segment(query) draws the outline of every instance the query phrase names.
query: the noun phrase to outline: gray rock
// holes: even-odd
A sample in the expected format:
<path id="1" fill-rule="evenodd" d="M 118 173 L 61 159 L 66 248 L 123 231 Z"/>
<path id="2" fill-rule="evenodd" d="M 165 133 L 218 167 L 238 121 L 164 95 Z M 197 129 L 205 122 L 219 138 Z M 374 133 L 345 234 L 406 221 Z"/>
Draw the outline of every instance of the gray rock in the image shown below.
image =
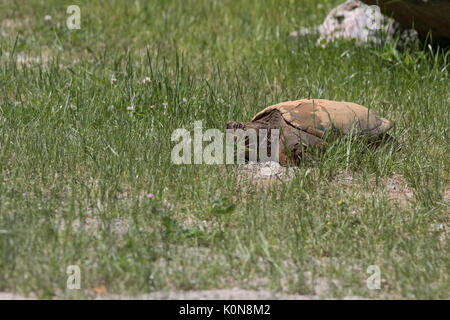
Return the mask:
<path id="1" fill-rule="evenodd" d="M 318 45 L 324 45 L 339 38 L 354 40 L 359 44 L 390 42 L 394 40 L 397 34 L 400 34 L 399 46 L 404 46 L 417 41 L 417 33 L 413 30 L 404 30 L 397 22 L 381 13 L 379 8 L 375 6 L 369 6 L 358 0 L 349 0 L 333 9 L 328 15 L 321 26 L 310 28 L 304 28 L 298 31 L 291 33 L 289 37 L 298 37 L 310 34 L 319 33 Z"/>

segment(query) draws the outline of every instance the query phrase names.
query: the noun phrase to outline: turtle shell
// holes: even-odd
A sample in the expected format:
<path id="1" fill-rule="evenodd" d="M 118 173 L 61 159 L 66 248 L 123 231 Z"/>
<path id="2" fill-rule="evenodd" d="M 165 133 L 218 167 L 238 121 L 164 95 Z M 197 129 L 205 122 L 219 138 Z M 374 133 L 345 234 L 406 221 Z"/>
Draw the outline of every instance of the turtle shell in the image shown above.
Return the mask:
<path id="1" fill-rule="evenodd" d="M 347 134 L 353 129 L 358 134 L 364 134 L 372 137 L 380 135 L 386 132 L 393 126 L 392 122 L 373 113 L 366 107 L 350 102 L 341 102 L 322 99 L 300 99 L 302 100 L 289 101 L 270 106 L 264 109 L 253 117 L 252 122 L 262 118 L 273 110 L 279 110 L 286 121 L 291 125 L 299 129 L 321 138 L 329 131 L 337 131 L 341 133 Z"/>

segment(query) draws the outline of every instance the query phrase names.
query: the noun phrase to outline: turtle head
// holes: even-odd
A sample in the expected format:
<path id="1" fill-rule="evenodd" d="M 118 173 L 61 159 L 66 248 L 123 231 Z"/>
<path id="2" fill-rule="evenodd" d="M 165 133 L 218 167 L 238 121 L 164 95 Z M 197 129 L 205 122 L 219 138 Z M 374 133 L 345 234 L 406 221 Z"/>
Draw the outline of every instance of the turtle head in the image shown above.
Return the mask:
<path id="1" fill-rule="evenodd" d="M 233 129 L 235 130 L 240 129 L 245 131 L 251 129 L 256 130 L 267 127 L 257 122 L 240 122 L 230 121 L 226 123 L 226 129 Z"/>
<path id="2" fill-rule="evenodd" d="M 226 123 L 226 129 L 235 129 L 233 130 L 240 129 L 245 130 L 247 129 L 247 125 L 246 127 L 245 123 L 241 122 L 230 121 Z"/>

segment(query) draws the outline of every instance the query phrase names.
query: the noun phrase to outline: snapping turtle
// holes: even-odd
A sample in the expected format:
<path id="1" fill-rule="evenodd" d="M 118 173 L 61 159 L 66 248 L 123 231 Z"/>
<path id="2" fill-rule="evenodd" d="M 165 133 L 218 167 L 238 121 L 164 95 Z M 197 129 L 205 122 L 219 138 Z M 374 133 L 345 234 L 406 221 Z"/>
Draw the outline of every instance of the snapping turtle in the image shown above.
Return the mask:
<path id="1" fill-rule="evenodd" d="M 351 133 L 361 136 L 367 136 L 368 140 L 378 145 L 383 141 L 396 141 L 386 133 L 394 124 L 390 121 L 376 115 L 364 106 L 349 102 L 342 102 L 320 99 L 300 99 L 302 100 L 288 101 L 267 107 L 255 115 L 250 122 L 237 122 L 231 121 L 226 124 L 226 129 L 240 129 L 244 130 L 253 129 L 257 131 L 261 129 L 276 129 L 280 129 L 279 160 L 280 164 L 288 164 L 293 163 L 298 164 L 305 147 L 322 146 L 330 133 L 338 135 Z"/>

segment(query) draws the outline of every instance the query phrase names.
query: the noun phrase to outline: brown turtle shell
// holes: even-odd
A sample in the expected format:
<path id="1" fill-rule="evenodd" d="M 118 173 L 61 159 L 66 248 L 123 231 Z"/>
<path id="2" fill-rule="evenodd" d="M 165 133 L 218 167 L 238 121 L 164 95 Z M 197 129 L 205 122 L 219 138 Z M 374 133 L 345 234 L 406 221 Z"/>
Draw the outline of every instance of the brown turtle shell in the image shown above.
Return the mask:
<path id="1" fill-rule="evenodd" d="M 373 137 L 383 134 L 393 126 L 392 122 L 373 113 L 367 108 L 358 104 L 349 102 L 341 102 L 322 99 L 300 99 L 302 100 L 289 101 L 270 106 L 264 109 L 252 118 L 252 123 L 263 117 L 275 109 L 279 110 L 286 121 L 293 126 L 304 131 L 321 138 L 329 131 L 337 131 L 341 133 L 348 134 L 353 128 L 357 134 L 364 134 Z"/>

